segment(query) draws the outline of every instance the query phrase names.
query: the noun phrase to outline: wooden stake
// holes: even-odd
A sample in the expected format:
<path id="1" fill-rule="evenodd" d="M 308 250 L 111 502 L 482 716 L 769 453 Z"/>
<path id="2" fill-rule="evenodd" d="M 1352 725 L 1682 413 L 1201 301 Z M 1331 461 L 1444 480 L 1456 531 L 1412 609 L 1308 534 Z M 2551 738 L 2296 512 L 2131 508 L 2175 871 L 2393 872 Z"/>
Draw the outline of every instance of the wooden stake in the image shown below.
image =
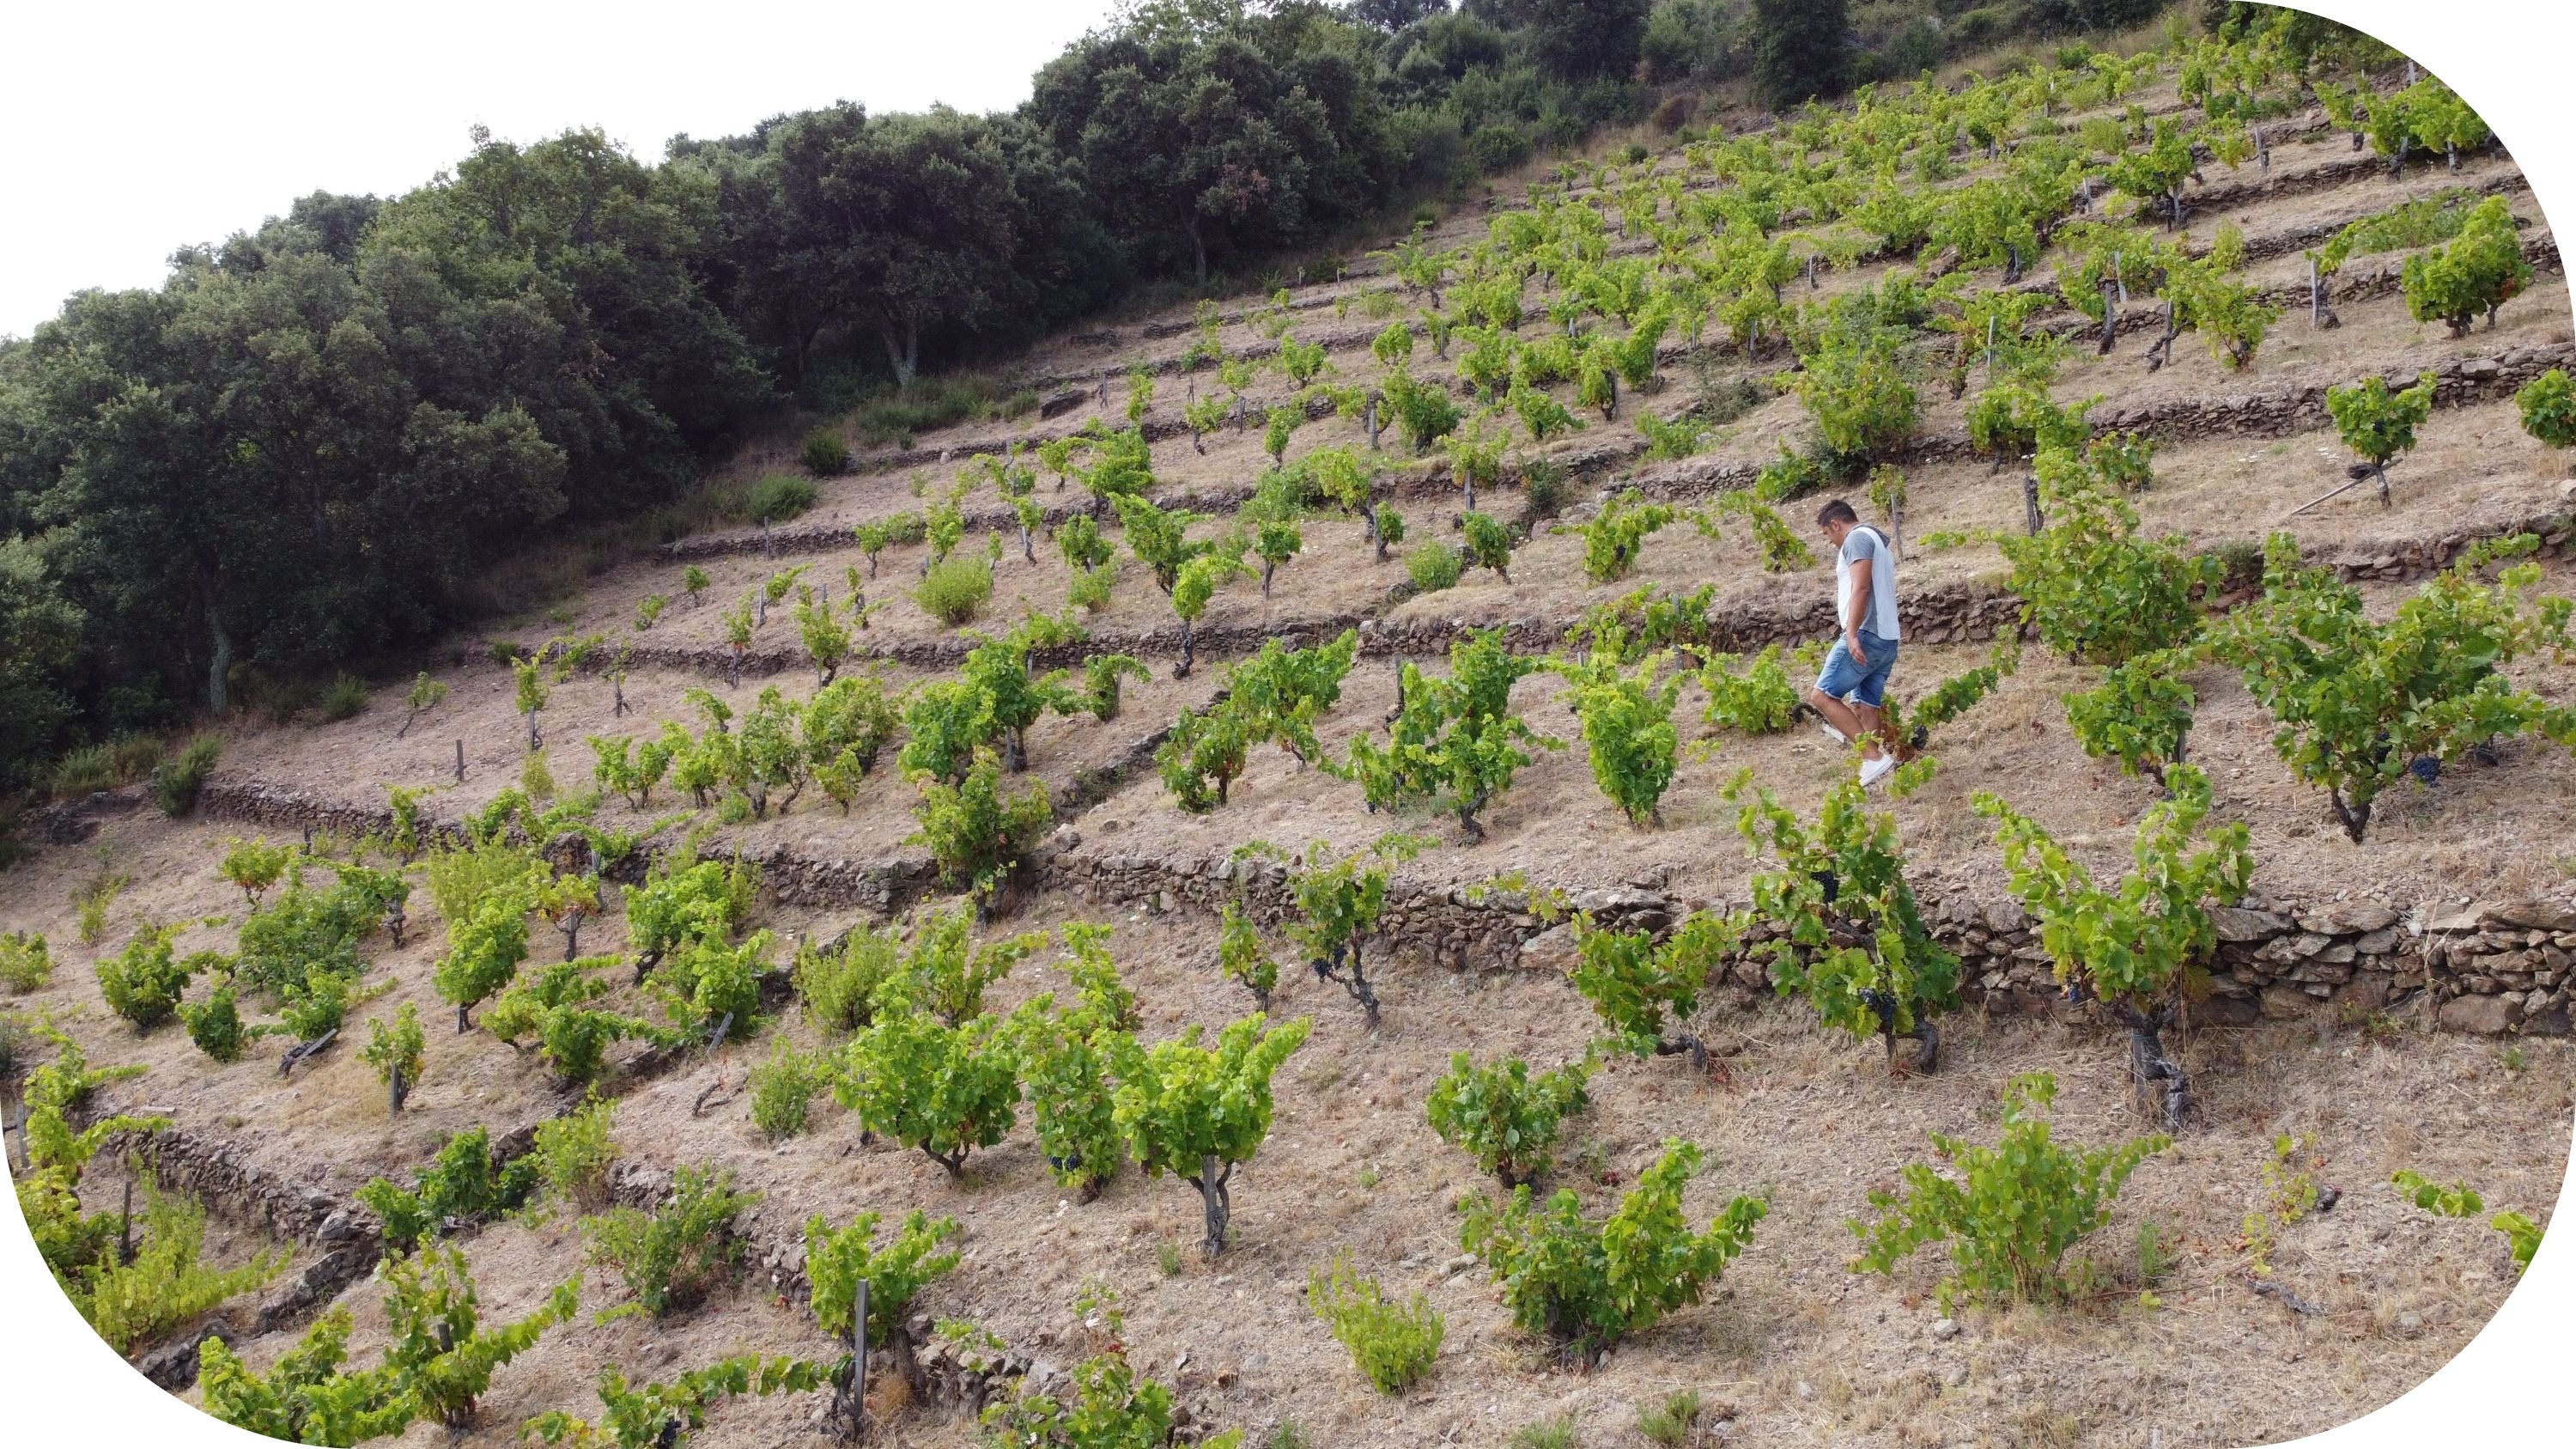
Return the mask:
<path id="1" fill-rule="evenodd" d="M 2044 520 L 2039 501 L 2039 484 L 2035 472 L 2026 476 L 2023 485 L 2027 534 L 2035 536 L 2044 528 Z"/>
<path id="2" fill-rule="evenodd" d="M 465 779 L 465 760 L 462 742 L 461 738 L 455 741 L 455 755 L 454 774 L 456 783 L 461 785 Z"/>

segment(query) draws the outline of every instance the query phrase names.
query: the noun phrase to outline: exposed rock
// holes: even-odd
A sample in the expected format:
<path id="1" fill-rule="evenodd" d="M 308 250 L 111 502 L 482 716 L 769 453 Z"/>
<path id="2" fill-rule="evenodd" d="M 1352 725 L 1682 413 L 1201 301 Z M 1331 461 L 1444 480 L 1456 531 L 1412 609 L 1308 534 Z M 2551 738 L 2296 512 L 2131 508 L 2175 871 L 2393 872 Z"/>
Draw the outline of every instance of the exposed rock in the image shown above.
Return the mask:
<path id="1" fill-rule="evenodd" d="M 2266 911 L 2234 907 L 2211 907 L 2209 912 L 2218 941 L 2237 944 L 2266 940 L 2278 936 L 2291 929 L 2292 923 L 2288 918 Z"/>
<path id="2" fill-rule="evenodd" d="M 2554 901 L 2523 901 L 2485 908 L 2481 924 L 2502 925 L 2552 932 L 2576 932 L 2576 906 Z"/>
<path id="3" fill-rule="evenodd" d="M 2478 995 L 2462 995 L 2444 1004 L 2438 1011 L 2437 1020 L 2444 1028 L 2469 1034 L 2491 1036 L 2504 1034 L 2512 1025 L 2513 1007 L 2500 996 Z"/>

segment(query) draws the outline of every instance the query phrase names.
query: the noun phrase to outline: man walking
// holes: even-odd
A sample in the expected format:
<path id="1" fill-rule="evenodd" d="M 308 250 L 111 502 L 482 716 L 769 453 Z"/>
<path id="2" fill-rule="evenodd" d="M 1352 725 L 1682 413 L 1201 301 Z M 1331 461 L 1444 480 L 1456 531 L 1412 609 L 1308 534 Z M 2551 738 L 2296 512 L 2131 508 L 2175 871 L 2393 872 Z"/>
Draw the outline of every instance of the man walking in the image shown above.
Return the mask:
<path id="1" fill-rule="evenodd" d="M 1864 786 L 1875 786 L 1897 767 L 1898 759 L 1892 744 L 1881 739 L 1884 690 L 1898 654 L 1900 629 L 1897 616 L 1895 562 L 1891 546 L 1876 528 L 1863 524 L 1847 501 L 1836 499 L 1824 504 L 1817 517 L 1826 538 L 1836 549 L 1835 588 L 1839 634 L 1806 701 L 1822 717 L 1824 733 L 1842 743 L 1861 740 L 1865 755 L 1859 778 Z"/>

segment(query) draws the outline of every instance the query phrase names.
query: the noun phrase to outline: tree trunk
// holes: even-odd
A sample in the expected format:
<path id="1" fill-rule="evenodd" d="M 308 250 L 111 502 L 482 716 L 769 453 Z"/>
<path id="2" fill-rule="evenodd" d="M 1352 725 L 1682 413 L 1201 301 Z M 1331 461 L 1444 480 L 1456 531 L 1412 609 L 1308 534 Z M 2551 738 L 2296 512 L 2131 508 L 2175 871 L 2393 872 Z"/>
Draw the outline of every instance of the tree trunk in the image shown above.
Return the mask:
<path id="1" fill-rule="evenodd" d="M 2033 473 L 2026 476 L 2023 483 L 2023 500 L 2025 504 L 2026 530 L 2029 535 L 2036 536 L 2044 528 L 2044 519 L 2039 500 L 2039 486 L 2037 476 Z"/>
<path id="2" fill-rule="evenodd" d="M 1194 664 L 1194 638 L 1192 621 L 1184 616 L 1181 621 L 1183 629 L 1181 658 L 1174 671 L 1174 679 L 1186 678 Z"/>
<path id="3" fill-rule="evenodd" d="M 1187 221 L 1186 230 L 1193 246 L 1194 262 L 1194 279 L 1201 284 L 1207 281 L 1207 253 L 1200 219 L 1194 212 Z"/>
<path id="4" fill-rule="evenodd" d="M 1272 583 L 1276 565 L 1276 561 L 1265 558 L 1262 567 L 1261 590 L 1263 598 L 1267 600 L 1271 597 Z"/>
<path id="5" fill-rule="evenodd" d="M 2379 498 L 2384 509 L 2394 508 L 2384 463 L 2375 461 L 2372 465 L 2377 484 Z"/>
<path id="6" fill-rule="evenodd" d="M 232 641 L 222 622 L 220 611 L 210 587 L 207 591 L 207 618 L 212 638 L 212 658 L 209 669 L 208 688 L 209 707 L 217 716 L 226 713 L 229 707 L 228 676 L 233 657 Z"/>
<path id="7" fill-rule="evenodd" d="M 918 358 L 918 323 L 907 317 L 900 325 L 900 344 L 896 322 L 889 316 L 881 316 L 879 324 L 880 337 L 899 388 L 908 387 L 917 374 Z"/>
<path id="8" fill-rule="evenodd" d="M 1228 1188 L 1232 1167 L 1227 1164 L 1221 1171 L 1216 1154 L 1204 1155 L 1202 1170 L 1197 1183 L 1203 1199 L 1205 1234 L 1202 1247 L 1209 1258 L 1217 1257 L 1224 1248 L 1230 1217 L 1230 1196 Z"/>

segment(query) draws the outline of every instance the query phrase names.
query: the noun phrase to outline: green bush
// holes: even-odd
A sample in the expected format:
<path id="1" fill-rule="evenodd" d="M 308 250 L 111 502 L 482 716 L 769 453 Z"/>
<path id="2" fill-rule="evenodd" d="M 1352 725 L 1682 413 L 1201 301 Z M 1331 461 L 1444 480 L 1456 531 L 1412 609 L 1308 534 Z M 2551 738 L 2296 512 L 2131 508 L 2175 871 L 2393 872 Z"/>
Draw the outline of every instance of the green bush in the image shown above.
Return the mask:
<path id="1" fill-rule="evenodd" d="M 164 761 L 152 771 L 152 784 L 156 802 L 165 815 L 175 818 L 185 816 L 193 809 L 201 789 L 221 754 L 223 741 L 215 735 L 201 735 L 192 739 L 177 757 Z"/>
<path id="2" fill-rule="evenodd" d="M 318 706 L 323 718 L 330 722 L 344 721 L 364 711 L 368 704 L 368 686 L 364 680 L 353 674 L 342 673 L 337 675 L 323 691 Z"/>
<path id="3" fill-rule="evenodd" d="M 2565 448 L 2576 444 L 2576 390 L 2565 371 L 2553 367 L 2517 392 L 2522 425 L 2532 437 L 2552 448 Z"/>
<path id="4" fill-rule="evenodd" d="M 1406 1305 L 1387 1300 L 1376 1278 L 1359 1275 L 1345 1250 L 1336 1254 L 1329 1272 L 1319 1268 L 1310 1273 L 1308 1302 L 1316 1317 L 1329 1325 L 1361 1371 L 1380 1394 L 1399 1394 L 1428 1375 L 1435 1363 L 1445 1332 L 1445 1320 L 1419 1292 Z"/>
<path id="5" fill-rule="evenodd" d="M 2502 672 L 2518 657 L 2570 648 L 2567 601 L 2534 594 L 2541 570 L 2528 560 L 2505 567 L 2491 584 L 2480 575 L 2492 565 L 2535 552 L 2539 540 L 2530 534 L 2478 544 L 2402 603 L 2385 623 L 2374 621 L 2361 592 L 2329 568 L 2304 567 L 2292 537 L 2276 533 L 2266 543 L 2265 600 L 2229 617 L 2216 653 L 2243 668 L 2246 688 L 2276 718 L 2275 749 L 2304 782 L 2327 788 L 2334 813 L 2355 845 L 2362 841 L 2377 793 L 2401 780 L 2420 757 L 2447 763 L 2488 740 L 2531 732 L 2576 746 L 2576 718 Z"/>
<path id="6" fill-rule="evenodd" d="M 796 1050 L 783 1038 L 774 1042 L 770 1059 L 753 1068 L 748 1081 L 752 1095 L 751 1117 L 759 1130 L 773 1142 L 797 1135 L 806 1128 L 812 1100 L 827 1085 L 828 1073 L 822 1060 Z"/>
<path id="7" fill-rule="evenodd" d="M 594 1098 L 587 1105 L 537 1125 L 531 1155 L 537 1180 L 550 1200 L 594 1211 L 607 1203 L 609 1175 L 618 1157 L 610 1134 L 615 1102 Z"/>
<path id="8" fill-rule="evenodd" d="M 1923 1163 L 1904 1167 L 1905 1194 L 1873 1190 L 1869 1197 L 1879 1219 L 1849 1224 L 1864 1245 L 1854 1269 L 1892 1274 L 1896 1263 L 1929 1243 L 1949 1240 L 1954 1270 L 1937 1291 L 1945 1314 L 1963 1293 L 1989 1303 L 2062 1300 L 2090 1282 L 2089 1265 L 2070 1272 L 2061 1266 L 2066 1252 L 2079 1240 L 2108 1222 L 2112 1204 L 2140 1161 L 2171 1146 L 2171 1138 L 2158 1134 L 2113 1147 L 2072 1151 L 2053 1142 L 2045 1113 L 2057 1088 L 2050 1073 L 2029 1073 L 2014 1077 L 2004 1092 L 2002 1142 L 1996 1147 L 1979 1147 L 1952 1136 L 1930 1134 L 1935 1148 L 1960 1174 L 1955 1181 Z"/>
<path id="9" fill-rule="evenodd" d="M 1441 539 L 1426 540 L 1407 554 L 1407 572 L 1416 590 L 1423 593 L 1433 593 L 1445 590 L 1457 584 L 1464 571 L 1465 559 L 1459 550 Z"/>
<path id="10" fill-rule="evenodd" d="M 827 1032 L 851 1032 L 865 1028 L 873 1021 L 873 999 L 878 989 L 896 973 L 900 937 L 893 927 L 881 931 L 862 924 L 853 926 L 836 948 L 800 945 L 793 969 L 794 987 L 814 1025 Z"/>
<path id="11" fill-rule="evenodd" d="M 1493 1067 L 1477 1067 L 1463 1050 L 1453 1055 L 1450 1071 L 1434 1084 L 1427 1105 L 1428 1121 L 1440 1138 L 1473 1154 L 1481 1170 L 1495 1175 L 1505 1190 L 1542 1177 L 1552 1166 L 1552 1153 L 1564 1118 L 1588 1106 L 1587 1082 L 1591 1068 L 1589 1060 L 1532 1077 L 1525 1061 L 1514 1056 Z"/>
<path id="12" fill-rule="evenodd" d="M 833 1090 L 840 1105 L 858 1114 L 865 1129 L 921 1151 L 954 1177 L 961 1176 L 970 1152 L 999 1143 L 1016 1123 L 1020 1086 L 1002 1022 L 985 1014 L 953 1027 L 924 1009 L 890 1011 L 848 1045 Z"/>
<path id="13" fill-rule="evenodd" d="M 141 1031 L 148 1031 L 171 1018 L 190 977 L 190 963 L 178 959 L 172 944 L 181 927 L 141 928 L 121 953 L 100 959 L 95 966 L 98 983 L 109 1008 Z"/>
<path id="14" fill-rule="evenodd" d="M 108 745 L 92 745 L 71 751 L 58 760 L 49 774 L 47 783 L 53 793 L 60 796 L 79 796 L 112 788 L 116 783 L 114 754 Z"/>
<path id="15" fill-rule="evenodd" d="M 427 1166 L 413 1169 L 413 1185 L 407 1189 L 386 1178 L 374 1178 L 357 1191 L 358 1200 L 379 1216 L 388 1245 L 407 1251 L 450 1219 L 469 1224 L 521 1207 L 538 1183 L 538 1163 L 524 1156 L 505 1163 L 495 1161 L 487 1129 L 480 1126 L 453 1134 Z"/>
<path id="16" fill-rule="evenodd" d="M 834 1231 L 820 1215 L 808 1219 L 805 1229 L 807 1275 L 811 1284 L 810 1305 L 820 1329 L 845 1342 L 852 1332 L 858 1284 L 864 1279 L 869 1289 L 867 1335 L 870 1346 L 883 1346 L 898 1333 L 913 1301 L 925 1285 L 955 1270 L 961 1259 L 956 1249 L 939 1250 L 960 1231 L 956 1218 L 933 1219 L 917 1209 L 907 1215 L 898 1233 L 882 1247 L 870 1247 L 881 1213 L 862 1212 L 848 1227 Z"/>
<path id="17" fill-rule="evenodd" d="M 848 472 L 852 465 L 852 454 L 845 439 L 833 428 L 818 428 L 805 438 L 802 448 L 802 460 L 808 471 L 819 477 L 831 477 Z"/>
<path id="18" fill-rule="evenodd" d="M 166 1196 L 147 1180 L 139 1244 L 130 1264 L 111 1251 L 64 1286 L 74 1305 L 109 1346 L 122 1354 L 151 1343 L 227 1300 L 273 1278 L 285 1267 L 284 1255 L 264 1252 L 236 1270 L 219 1270 L 202 1260 L 205 1212 L 185 1198 Z"/>
<path id="19" fill-rule="evenodd" d="M 732 1171 L 715 1172 L 703 1165 L 684 1165 L 677 1169 L 671 1197 L 653 1213 L 623 1206 L 581 1221 L 593 1261 L 616 1269 L 634 1297 L 635 1307 L 653 1317 L 697 1299 L 739 1255 L 740 1245 L 730 1230 L 735 1216 L 758 1201 L 759 1193 L 735 1193 Z"/>
<path id="20" fill-rule="evenodd" d="M 1516 125 L 1498 122 L 1481 127 L 1469 140 L 1470 150 L 1479 168 L 1489 172 L 1503 171 L 1522 164 L 1531 156 L 1533 148 L 1529 135 Z"/>
<path id="21" fill-rule="evenodd" d="M 40 989 L 49 983 L 52 967 L 46 938 L 40 934 L 12 932 L 0 935 L 0 983 L 15 993 L 26 993 Z"/>
<path id="22" fill-rule="evenodd" d="M 743 505 L 746 516 L 755 522 L 773 524 L 791 520 L 813 506 L 818 496 L 816 487 L 810 480 L 787 474 L 773 474 L 760 477 L 745 492 Z"/>
<path id="23" fill-rule="evenodd" d="M 971 622 L 993 593 L 993 579 L 990 561 L 982 556 L 954 555 L 931 567 L 914 592 L 915 601 L 928 614 L 953 627 Z"/>
<path id="24" fill-rule="evenodd" d="M 1638 1183 L 1607 1221 L 1583 1218 L 1579 1197 L 1570 1190 L 1557 1191 L 1543 1210 L 1532 1208 L 1530 1188 L 1523 1184 L 1499 1210 L 1480 1194 L 1469 1197 L 1461 1244 L 1489 1266 L 1517 1325 L 1525 1332 L 1571 1342 L 1588 1352 L 1650 1327 L 1667 1313 L 1695 1301 L 1749 1243 L 1754 1227 L 1768 1213 L 1765 1199 L 1747 1194 L 1735 1197 L 1705 1232 L 1692 1233 L 1680 1208 L 1682 1188 L 1699 1165 L 1700 1151 L 1691 1144 L 1670 1140 L 1660 1161 L 1640 1174 Z"/>

